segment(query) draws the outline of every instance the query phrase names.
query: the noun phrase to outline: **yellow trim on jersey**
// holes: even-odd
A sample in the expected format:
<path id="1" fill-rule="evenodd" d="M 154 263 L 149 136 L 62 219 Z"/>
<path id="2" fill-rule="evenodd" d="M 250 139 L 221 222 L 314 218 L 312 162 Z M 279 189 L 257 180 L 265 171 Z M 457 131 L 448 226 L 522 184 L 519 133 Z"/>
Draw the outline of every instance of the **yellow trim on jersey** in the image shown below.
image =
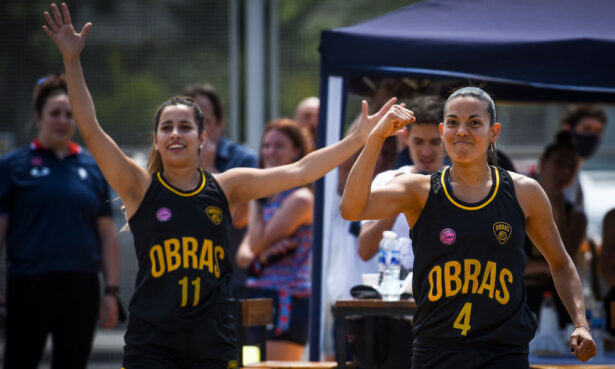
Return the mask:
<path id="1" fill-rule="evenodd" d="M 205 174 L 204 174 L 202 170 L 200 170 L 202 175 L 202 180 L 200 185 L 195 191 L 188 193 L 184 193 L 177 190 L 170 185 L 165 182 L 161 174 L 161 172 L 157 172 L 157 177 L 161 184 L 169 190 L 174 193 L 180 196 L 187 197 L 193 196 L 200 192 L 205 186 L 206 182 Z"/>
<path id="2" fill-rule="evenodd" d="M 495 189 L 492 195 L 487 201 L 480 205 L 471 207 L 460 204 L 454 200 L 448 191 L 445 181 L 445 172 L 451 168 L 445 168 L 442 172 L 441 179 L 441 183 L 444 190 L 446 196 L 452 204 L 456 206 L 465 210 L 478 210 L 488 205 L 495 197 L 497 193 L 499 188 L 500 180 L 498 170 L 494 168 L 496 185 L 495 183 Z"/>

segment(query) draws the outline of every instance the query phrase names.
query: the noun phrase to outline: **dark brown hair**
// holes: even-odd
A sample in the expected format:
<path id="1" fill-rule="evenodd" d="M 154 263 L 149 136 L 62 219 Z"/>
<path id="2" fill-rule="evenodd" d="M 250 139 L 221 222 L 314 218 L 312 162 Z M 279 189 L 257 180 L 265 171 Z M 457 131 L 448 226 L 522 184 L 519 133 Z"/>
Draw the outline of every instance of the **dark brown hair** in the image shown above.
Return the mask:
<path id="1" fill-rule="evenodd" d="M 65 77 L 66 76 L 59 74 L 45 76 L 38 79 L 34 88 L 32 98 L 34 112 L 40 116 L 47 101 L 51 97 L 64 94 L 64 95 L 68 95 Z"/>
<path id="2" fill-rule="evenodd" d="M 220 97 L 215 89 L 212 85 L 208 84 L 192 84 L 187 86 L 184 90 L 183 94 L 192 98 L 195 99 L 200 95 L 201 95 L 209 99 L 212 105 L 213 110 L 213 114 L 218 121 L 223 120 L 223 111 Z"/>

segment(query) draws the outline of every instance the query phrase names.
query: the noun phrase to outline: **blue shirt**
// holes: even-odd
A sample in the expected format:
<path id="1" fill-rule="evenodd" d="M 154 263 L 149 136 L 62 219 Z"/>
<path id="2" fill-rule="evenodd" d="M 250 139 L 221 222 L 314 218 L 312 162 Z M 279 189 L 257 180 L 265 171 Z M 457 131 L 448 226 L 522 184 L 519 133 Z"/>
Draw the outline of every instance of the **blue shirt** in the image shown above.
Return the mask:
<path id="1" fill-rule="evenodd" d="M 42 147 L 35 140 L 30 146 L 17 149 L 0 159 L 0 214 L 8 216 L 8 227 L 6 236 L 7 252 L 7 272 L 9 277 L 41 275 L 55 272 L 72 271 L 95 273 L 99 271 L 101 263 L 100 240 L 98 234 L 97 221 L 100 216 L 111 216 L 108 186 L 92 157 L 84 153 L 78 145 L 71 143 L 68 156 L 62 159 L 58 158 L 55 153 Z"/>
<path id="2" fill-rule="evenodd" d="M 239 144 L 222 137 L 218 143 L 215 164 L 216 169 L 220 172 L 223 172 L 229 169 L 237 167 L 257 167 L 257 156 L 249 149 Z"/>

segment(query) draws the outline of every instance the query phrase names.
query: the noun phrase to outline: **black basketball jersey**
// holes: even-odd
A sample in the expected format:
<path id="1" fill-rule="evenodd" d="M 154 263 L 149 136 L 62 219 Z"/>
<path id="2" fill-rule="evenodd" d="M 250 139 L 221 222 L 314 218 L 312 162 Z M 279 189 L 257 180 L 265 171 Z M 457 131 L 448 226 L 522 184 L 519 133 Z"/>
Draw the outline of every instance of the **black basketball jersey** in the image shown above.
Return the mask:
<path id="1" fill-rule="evenodd" d="M 187 192 L 175 188 L 166 182 L 160 173 L 153 174 L 151 183 L 139 208 L 129 221 L 134 240 L 139 265 L 134 294 L 129 307 L 131 315 L 144 320 L 152 325 L 169 330 L 179 330 L 202 319 L 212 306 L 229 302 L 232 271 L 228 249 L 231 218 L 227 200 L 220 186 L 210 173 L 202 171 L 202 179 L 196 190 Z"/>
<path id="2" fill-rule="evenodd" d="M 490 192 L 481 202 L 469 204 L 454 197 L 450 180 L 450 172 L 447 167 L 431 175 L 430 192 L 424 208 L 410 233 L 415 257 L 414 266 L 413 289 L 418 308 L 414 317 L 414 333 L 419 341 L 428 344 L 459 346 L 475 346 L 487 343 L 514 344 L 527 344 L 533 336 L 536 328 L 535 319 L 527 307 L 523 277 L 526 261 L 524 250 L 525 222 L 524 214 L 516 198 L 513 181 L 509 173 L 501 168 L 491 167 L 493 182 Z"/>

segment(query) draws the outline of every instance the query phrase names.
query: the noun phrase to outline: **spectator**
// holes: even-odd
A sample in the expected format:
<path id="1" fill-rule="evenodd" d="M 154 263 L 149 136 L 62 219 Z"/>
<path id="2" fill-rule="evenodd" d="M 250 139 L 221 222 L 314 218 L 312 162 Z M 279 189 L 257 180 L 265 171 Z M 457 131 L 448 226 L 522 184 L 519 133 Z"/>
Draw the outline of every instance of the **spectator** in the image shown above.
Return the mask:
<path id="1" fill-rule="evenodd" d="M 350 290 L 353 286 L 362 284 L 361 274 L 366 273 L 374 273 L 378 272 L 376 260 L 366 261 L 361 260 L 357 252 L 360 223 L 345 220 L 341 217 L 338 205 L 350 170 L 359 153 L 358 152 L 338 167 L 338 181 L 335 199 L 332 203 L 336 205 L 331 210 L 329 239 L 324 241 L 323 249 L 328 250 L 329 254 L 327 259 L 325 283 L 327 302 L 327 314 L 332 308 L 336 300 L 351 299 Z M 393 168 L 397 150 L 395 137 L 389 137 L 384 143 L 378 159 L 374 175 Z M 325 351 L 330 357 L 334 357 L 335 347 L 335 335 L 332 330 L 334 326 L 333 317 L 328 315 L 328 322 L 331 327 L 325 338 Z"/>
<path id="2" fill-rule="evenodd" d="M 567 132 L 560 132 L 557 136 L 555 142 L 548 145 L 545 149 L 540 159 L 539 171 L 536 176 L 538 182 L 544 190 L 550 202 L 554 220 L 565 248 L 570 257 L 574 258 L 585 236 L 587 221 L 585 214 L 574 207 L 565 197 L 564 192 L 576 176 L 579 158 L 575 150 L 571 135 Z M 558 310 L 559 322 L 562 328 L 571 321 L 556 291 L 547 261 L 526 236 L 525 248 L 528 259 L 524 276 L 527 294 L 527 301 L 531 310 L 538 315 L 544 292 L 548 291 L 552 292 L 556 306 Z"/>
<path id="3" fill-rule="evenodd" d="M 0 246 L 6 244 L 7 275 L 6 300 L 7 311 L 4 368 L 36 368 L 42 356 L 48 333 L 52 336 L 53 349 L 52 368 L 86 368 L 98 315 L 104 328 L 114 327 L 118 319 L 118 238 L 111 211 L 108 186 L 92 157 L 84 152 L 80 146 L 71 141 L 75 127 L 64 75 L 51 75 L 39 79 L 33 92 L 34 124 L 38 134 L 31 143 L 8 154 L 0 160 Z M 102 270 L 105 283 L 104 294 L 101 301 L 98 274 Z"/>
<path id="4" fill-rule="evenodd" d="M 200 155 L 200 163 L 202 168 L 213 173 L 220 173 L 235 167 L 257 167 L 257 157 L 251 150 L 224 137 L 224 118 L 221 100 L 214 87 L 208 84 L 191 84 L 184 89 L 184 95 L 192 97 L 203 113 L 205 124 L 205 130 L 207 134 L 207 141 Z M 238 207 L 232 216 L 233 222 L 230 237 L 230 253 L 229 257 L 232 262 L 235 271 L 231 281 L 231 286 L 236 297 L 241 297 L 241 291 L 245 283 L 246 275 L 244 270 L 236 267 L 236 255 L 239 245 L 245 234 L 248 217 L 248 202 Z"/>
<path id="5" fill-rule="evenodd" d="M 309 135 L 310 144 L 313 150 L 317 145 L 318 122 L 319 116 L 319 109 L 320 101 L 318 97 L 308 97 L 301 100 L 296 109 L 295 116 L 295 120 L 299 127 Z"/>
<path id="6" fill-rule="evenodd" d="M 585 161 L 593 156 L 600 144 L 601 139 L 605 131 L 607 120 L 606 112 L 602 108 L 592 105 L 580 105 L 570 107 L 563 117 L 561 123 L 561 130 L 570 132 L 577 152 L 580 157 L 577 173 L 581 170 Z M 578 176 L 576 176 L 566 191 L 566 197 L 573 205 L 577 209 L 584 211 L 584 196 Z"/>
<path id="7" fill-rule="evenodd" d="M 314 195 L 308 186 L 300 186 L 250 203 L 250 217 L 247 234 L 240 246 L 237 257 L 239 267 L 246 268 L 250 267 L 247 283 L 249 297 L 272 297 L 275 304 L 275 328 L 268 338 L 267 345 L 268 359 L 301 361 L 304 346 L 307 342 L 310 287 L 310 261 L 311 251 Z M 268 123 L 262 136 L 259 167 L 270 168 L 293 163 L 304 157 L 309 150 L 308 140 L 294 121 L 287 119 L 280 119 Z"/>
<path id="8" fill-rule="evenodd" d="M 444 166 L 444 153 L 442 149 L 438 125 L 441 119 L 444 103 L 439 96 L 425 96 L 414 99 L 409 105 L 409 109 L 413 111 L 417 119 L 415 123 L 407 126 L 404 132 L 404 136 L 408 153 L 415 165 L 405 165 L 398 169 L 386 171 L 377 175 L 372 184 L 372 190 L 381 187 L 394 177 L 408 173 L 431 174 Z M 408 224 L 403 214 L 379 220 L 367 220 L 362 222 L 359 243 L 358 252 L 361 258 L 366 261 L 371 259 L 378 251 L 378 247 L 383 231 L 391 229 L 401 237 L 409 237 L 409 229 Z"/>

